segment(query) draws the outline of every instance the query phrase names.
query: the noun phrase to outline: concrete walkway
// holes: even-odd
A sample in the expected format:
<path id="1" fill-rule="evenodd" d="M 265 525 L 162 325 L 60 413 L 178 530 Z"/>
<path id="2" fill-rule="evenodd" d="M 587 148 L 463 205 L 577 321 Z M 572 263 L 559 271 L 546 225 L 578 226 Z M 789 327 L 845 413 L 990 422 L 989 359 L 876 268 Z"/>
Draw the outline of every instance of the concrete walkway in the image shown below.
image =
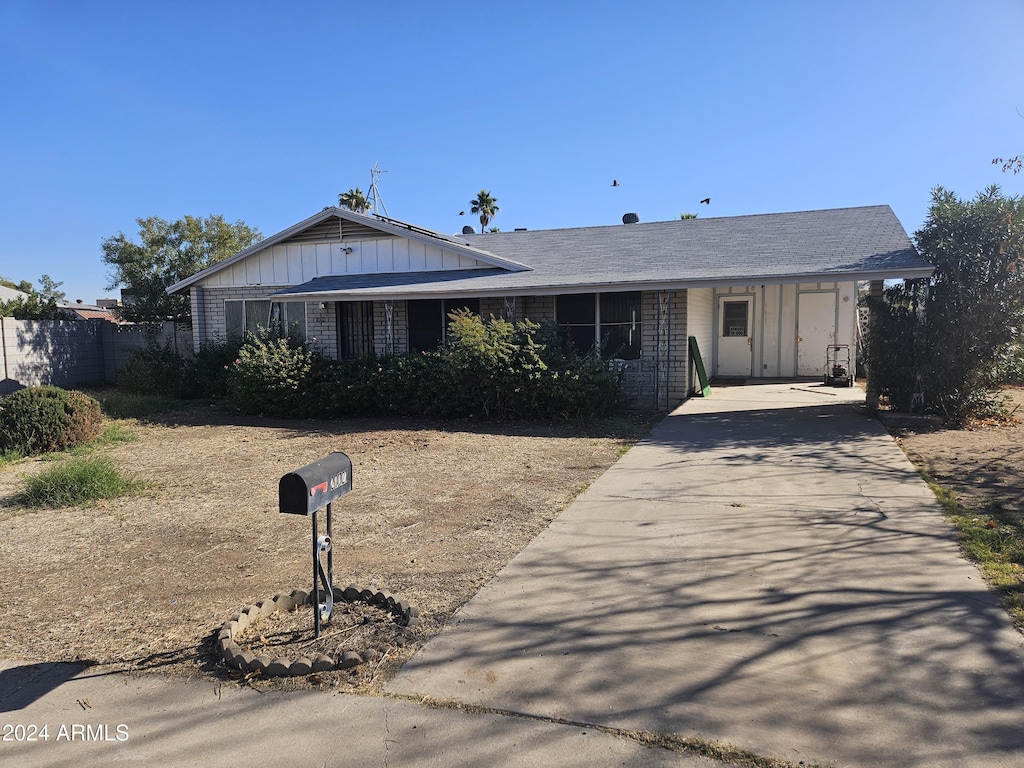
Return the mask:
<path id="1" fill-rule="evenodd" d="M 1024 656 L 1021 639 L 973 566 L 962 559 L 932 494 L 876 420 L 865 414 L 860 391 L 788 383 L 716 388 L 710 398 L 689 400 L 617 463 L 458 613 L 451 627 L 428 644 L 390 684 L 390 691 L 448 699 L 531 715 L 724 741 L 744 749 L 790 761 L 848 766 L 1024 766 Z"/>
<path id="2" fill-rule="evenodd" d="M 594 725 L 695 736 L 789 761 L 847 766 L 1024 766 L 1024 654 L 1019 636 L 972 566 L 962 560 L 930 492 L 879 424 L 864 413 L 856 391 L 787 383 L 715 388 L 712 398 L 688 401 L 619 461 L 458 613 L 452 626 L 425 647 L 389 686 L 396 699 L 290 692 L 259 693 L 216 684 L 113 675 L 67 665 L 0 664 L 0 765 L 101 767 L 119 762 L 166 766 L 309 765 L 515 766 L 708 768 L 718 763 L 656 749 L 594 729 Z M 427 708 L 413 699 L 425 696 L 528 717 Z M 46 724 L 50 740 L 27 742 L 25 726 Z"/>
<path id="3" fill-rule="evenodd" d="M 73 665 L 0 662 L 0 766 L 15 768 L 105 768 L 126 763 L 164 768 L 273 768 L 403 766 L 433 768 L 510 766 L 516 768 L 625 766 L 634 768 L 720 768 L 722 764 L 651 748 L 586 727 L 577 727 L 492 714 L 472 714 L 449 709 L 433 709 L 408 701 L 319 692 L 257 692 L 232 685 L 219 686 L 206 681 L 165 680 L 157 676 L 108 675 Z M 48 726 L 45 740 L 39 735 L 42 725 Z"/>

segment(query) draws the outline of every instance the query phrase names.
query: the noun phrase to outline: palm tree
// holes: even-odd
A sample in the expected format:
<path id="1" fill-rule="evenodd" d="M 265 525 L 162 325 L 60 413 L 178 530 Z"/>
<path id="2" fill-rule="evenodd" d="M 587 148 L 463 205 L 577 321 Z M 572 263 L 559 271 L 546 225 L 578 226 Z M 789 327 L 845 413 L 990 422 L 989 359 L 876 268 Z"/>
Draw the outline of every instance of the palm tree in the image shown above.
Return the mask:
<path id="1" fill-rule="evenodd" d="M 339 206 L 343 207 L 355 212 L 361 213 L 365 213 L 370 209 L 370 204 L 363 192 L 357 187 L 346 192 L 339 194 L 338 200 Z"/>
<path id="2" fill-rule="evenodd" d="M 481 189 L 476 198 L 470 201 L 471 213 L 479 214 L 479 219 L 481 223 L 481 232 L 485 231 L 488 224 L 500 209 L 497 205 L 497 199 L 492 197 L 489 191 Z"/>

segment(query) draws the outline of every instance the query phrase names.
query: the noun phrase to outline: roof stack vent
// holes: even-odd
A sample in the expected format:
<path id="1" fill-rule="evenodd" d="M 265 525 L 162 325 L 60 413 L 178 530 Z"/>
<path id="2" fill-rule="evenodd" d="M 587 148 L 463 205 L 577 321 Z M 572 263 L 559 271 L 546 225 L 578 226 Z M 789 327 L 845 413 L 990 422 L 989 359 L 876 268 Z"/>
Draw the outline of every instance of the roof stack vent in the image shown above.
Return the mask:
<path id="1" fill-rule="evenodd" d="M 462 229 L 462 234 L 465 235 L 475 234 L 475 231 L 473 227 L 466 224 Z"/>
<path id="2" fill-rule="evenodd" d="M 637 213 L 629 212 L 630 213 L 625 213 L 622 217 L 623 224 L 632 224 L 639 223 L 639 217 Z"/>

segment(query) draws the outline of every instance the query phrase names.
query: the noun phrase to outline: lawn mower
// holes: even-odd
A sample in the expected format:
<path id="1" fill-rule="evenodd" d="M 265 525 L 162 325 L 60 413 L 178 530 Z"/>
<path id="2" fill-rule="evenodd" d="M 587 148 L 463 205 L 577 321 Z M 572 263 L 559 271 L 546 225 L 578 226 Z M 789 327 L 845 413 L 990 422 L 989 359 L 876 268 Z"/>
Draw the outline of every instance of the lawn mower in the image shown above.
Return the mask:
<path id="1" fill-rule="evenodd" d="M 827 346 L 824 385 L 836 387 L 843 386 L 850 387 L 854 384 L 851 366 L 851 355 L 850 346 L 845 344 L 836 344 Z"/>

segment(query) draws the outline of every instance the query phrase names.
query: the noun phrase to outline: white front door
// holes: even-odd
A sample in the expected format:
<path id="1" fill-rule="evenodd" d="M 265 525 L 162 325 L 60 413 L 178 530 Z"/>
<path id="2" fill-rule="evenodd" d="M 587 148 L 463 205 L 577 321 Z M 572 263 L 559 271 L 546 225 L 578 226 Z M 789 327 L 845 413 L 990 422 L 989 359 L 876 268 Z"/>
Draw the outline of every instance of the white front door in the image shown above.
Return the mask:
<path id="1" fill-rule="evenodd" d="M 720 297 L 718 317 L 718 344 L 716 374 L 720 376 L 750 376 L 752 372 L 753 349 L 752 345 L 753 333 L 753 299 L 749 297 Z"/>
<path id="2" fill-rule="evenodd" d="M 824 376 L 827 346 L 835 343 L 836 333 L 836 293 L 802 293 L 798 295 L 798 325 L 797 330 L 798 358 L 798 376 Z"/>

